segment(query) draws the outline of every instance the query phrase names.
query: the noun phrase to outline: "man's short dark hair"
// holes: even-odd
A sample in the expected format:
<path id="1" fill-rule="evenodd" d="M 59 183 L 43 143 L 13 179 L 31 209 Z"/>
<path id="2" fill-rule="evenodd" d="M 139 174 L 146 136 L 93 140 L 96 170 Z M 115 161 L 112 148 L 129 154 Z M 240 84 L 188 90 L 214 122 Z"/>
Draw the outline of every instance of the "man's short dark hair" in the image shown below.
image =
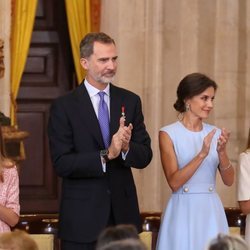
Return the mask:
<path id="1" fill-rule="evenodd" d="M 115 46 L 115 41 L 109 36 L 106 34 L 102 32 L 91 32 L 93 33 L 89 33 L 81 40 L 80 45 L 80 58 L 87 58 L 93 54 L 93 50 L 94 42 L 99 42 L 105 44 L 114 44 Z"/>

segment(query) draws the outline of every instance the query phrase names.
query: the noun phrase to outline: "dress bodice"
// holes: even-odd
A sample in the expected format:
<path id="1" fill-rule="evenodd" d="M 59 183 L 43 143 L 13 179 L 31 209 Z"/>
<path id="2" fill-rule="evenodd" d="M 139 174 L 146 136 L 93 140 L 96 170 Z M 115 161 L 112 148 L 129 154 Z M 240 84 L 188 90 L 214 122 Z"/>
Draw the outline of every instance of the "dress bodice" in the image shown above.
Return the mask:
<path id="1" fill-rule="evenodd" d="M 174 123 L 166 126 L 160 130 L 167 133 L 171 138 L 176 155 L 178 166 L 181 169 L 187 164 L 201 151 L 204 139 L 210 131 L 211 131 L 216 127 L 203 122 L 203 127 L 201 131 L 195 132 L 189 130 L 180 122 L 178 121 Z M 219 163 L 218 154 L 216 149 L 217 145 L 217 141 L 220 134 L 220 129 L 217 130 L 212 140 L 209 153 L 207 157 L 203 161 L 200 166 L 192 177 L 188 182 L 189 184 L 194 183 L 205 183 L 214 184 L 217 168 Z"/>

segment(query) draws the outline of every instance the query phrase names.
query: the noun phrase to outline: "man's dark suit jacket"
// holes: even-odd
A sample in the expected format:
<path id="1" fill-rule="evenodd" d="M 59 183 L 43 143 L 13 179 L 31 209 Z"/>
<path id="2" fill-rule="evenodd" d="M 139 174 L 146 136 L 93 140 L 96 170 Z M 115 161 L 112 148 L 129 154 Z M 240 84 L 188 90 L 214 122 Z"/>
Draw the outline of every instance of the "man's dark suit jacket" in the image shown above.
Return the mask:
<path id="1" fill-rule="evenodd" d="M 141 222 L 138 205 L 136 190 L 131 170 L 131 167 L 141 169 L 146 167 L 150 162 L 152 158 L 152 151 L 150 145 L 151 141 L 145 127 L 140 98 L 135 94 L 127 90 L 110 85 L 110 126 L 111 136 L 118 131 L 122 106 L 125 106 L 126 119 L 126 123 L 133 123 L 133 128 L 129 151 L 124 162 L 121 156 L 107 163 L 107 170 L 105 174 L 103 171 L 100 156 L 100 150 L 104 149 L 104 145 L 100 128 L 92 103 L 84 84 L 83 83 L 70 93 L 55 100 L 51 106 L 48 130 L 51 154 L 53 165 L 58 175 L 63 178 L 59 222 L 59 237 L 64 240 L 79 242 L 92 242 L 96 240 L 99 234 L 106 226 L 112 208 L 114 218 L 116 224 L 134 224 L 140 232 L 141 230 Z"/>

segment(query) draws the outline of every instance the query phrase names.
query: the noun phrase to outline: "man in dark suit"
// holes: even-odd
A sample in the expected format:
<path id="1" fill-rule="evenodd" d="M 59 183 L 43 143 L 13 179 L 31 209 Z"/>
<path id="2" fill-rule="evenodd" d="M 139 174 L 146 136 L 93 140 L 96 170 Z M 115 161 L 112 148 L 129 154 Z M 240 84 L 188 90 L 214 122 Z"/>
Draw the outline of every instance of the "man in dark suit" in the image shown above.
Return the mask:
<path id="1" fill-rule="evenodd" d="M 94 249 L 96 240 L 101 231 L 109 225 L 126 224 L 134 224 L 141 232 L 141 222 L 138 205 L 136 190 L 132 174 L 131 167 L 142 169 L 148 165 L 152 158 L 151 141 L 145 127 L 140 97 L 129 91 L 115 86 L 111 83 L 116 72 L 117 64 L 117 54 L 114 40 L 104 33 L 88 33 L 80 43 L 81 66 L 86 70 L 86 77 L 82 83 L 70 93 L 54 101 L 51 107 L 48 127 L 48 131 L 52 161 L 57 174 L 63 178 L 59 222 L 59 237 L 61 238 L 62 250 Z M 107 126 L 108 142 L 102 132 L 101 117 L 105 113 L 99 106 L 101 99 L 99 91 L 104 92 L 104 104 L 107 108 L 109 122 Z"/>

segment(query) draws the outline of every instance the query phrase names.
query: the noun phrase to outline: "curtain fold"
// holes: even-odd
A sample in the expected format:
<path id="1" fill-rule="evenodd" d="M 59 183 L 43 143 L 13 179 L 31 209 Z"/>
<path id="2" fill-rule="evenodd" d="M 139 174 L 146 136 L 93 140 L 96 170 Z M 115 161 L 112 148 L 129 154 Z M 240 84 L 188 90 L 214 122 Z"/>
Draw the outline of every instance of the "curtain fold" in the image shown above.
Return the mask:
<path id="1" fill-rule="evenodd" d="M 11 108 L 10 112 L 11 116 L 11 121 L 12 125 L 17 125 L 16 116 L 16 100 L 22 76 L 25 66 L 30 44 L 31 36 L 32 35 L 35 16 L 37 4 L 37 0 L 15 0 L 13 2 L 14 6 L 12 19 L 11 40 L 11 94 L 10 92 L 11 98 Z"/>
<path id="2" fill-rule="evenodd" d="M 72 50 L 74 62 L 76 73 L 78 83 L 80 83 L 84 77 L 85 74 L 84 71 L 80 65 L 79 45 L 81 40 L 87 33 L 91 31 L 91 21 L 90 4 L 90 0 L 65 0 L 67 17 Z"/>

